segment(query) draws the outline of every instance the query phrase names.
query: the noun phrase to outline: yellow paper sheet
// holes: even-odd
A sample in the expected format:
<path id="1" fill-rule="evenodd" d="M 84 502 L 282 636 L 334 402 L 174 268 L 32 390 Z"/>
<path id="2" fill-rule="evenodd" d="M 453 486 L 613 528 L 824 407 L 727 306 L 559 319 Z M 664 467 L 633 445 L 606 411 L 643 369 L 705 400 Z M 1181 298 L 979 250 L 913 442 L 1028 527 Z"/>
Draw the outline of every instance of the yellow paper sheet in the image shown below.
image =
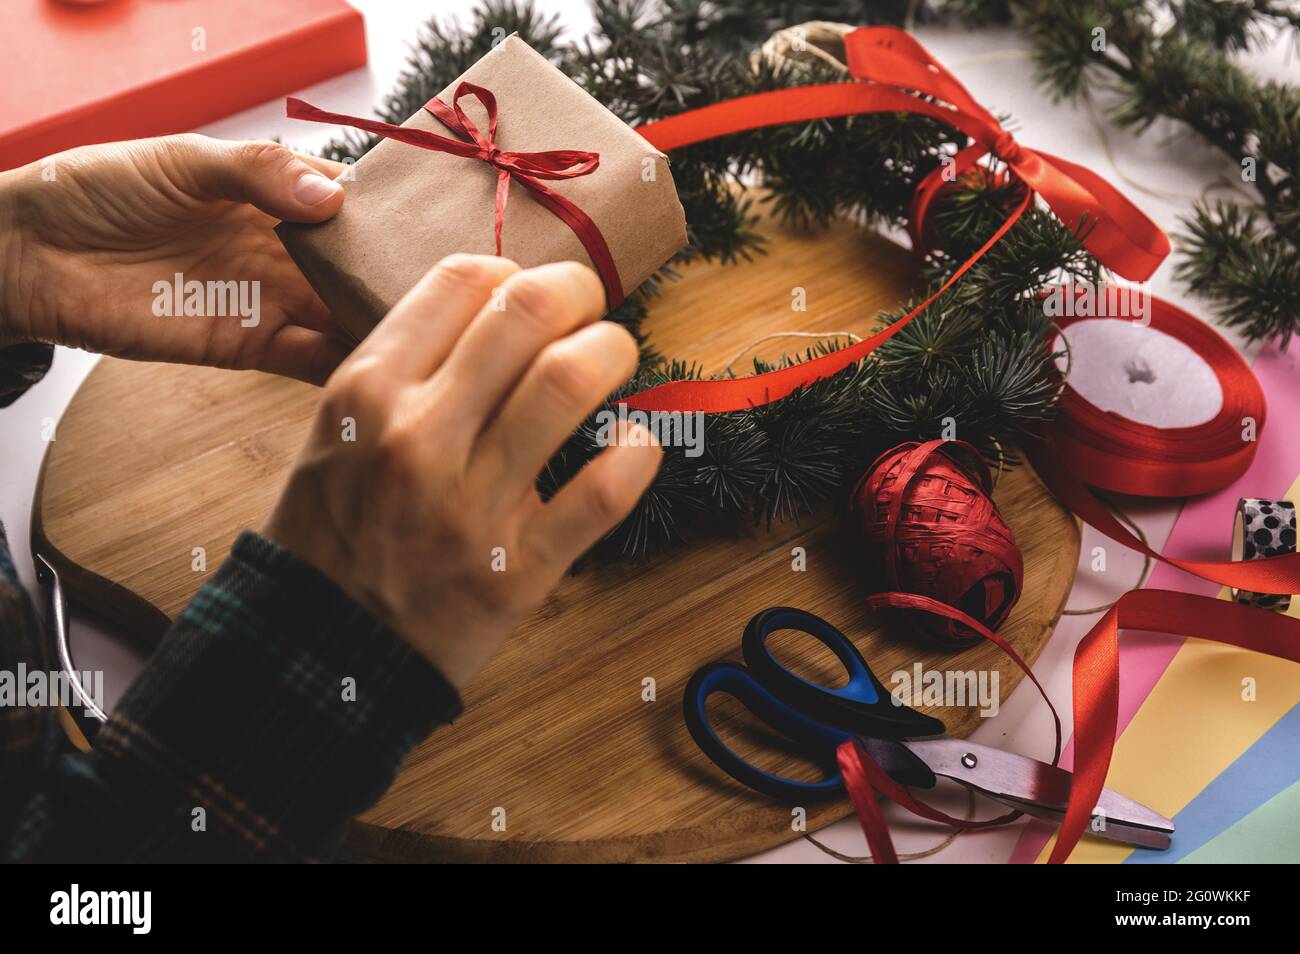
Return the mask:
<path id="1" fill-rule="evenodd" d="M 1167 816 L 1172 818 L 1296 704 L 1300 680 L 1300 665 L 1273 657 L 1198 639 L 1187 640 L 1122 736 L 1113 756 L 1107 786 Z M 1135 849 L 1087 835 L 1071 854 L 1070 863 L 1120 863 Z M 1246 678 L 1255 680 L 1256 702 L 1243 701 Z M 1037 860 L 1046 861 L 1056 840 L 1054 835 Z"/>
<path id="2" fill-rule="evenodd" d="M 1188 638 L 1117 742 L 1106 786 L 1171 818 L 1189 804 L 1207 785 L 1237 759 L 1300 700 L 1300 664 L 1202 639 Z M 1136 849 L 1086 834 L 1070 856 L 1070 863 L 1121 863 Z M 1045 862 L 1056 842 L 1053 834 L 1036 861 Z M 1298 476 L 1283 499 L 1296 500 L 1300 484 Z M 1288 615 L 1300 619 L 1300 598 L 1293 598 Z M 1254 680 L 1254 701 L 1246 701 L 1248 679 Z M 1218 598 L 1230 599 L 1226 586 Z"/>

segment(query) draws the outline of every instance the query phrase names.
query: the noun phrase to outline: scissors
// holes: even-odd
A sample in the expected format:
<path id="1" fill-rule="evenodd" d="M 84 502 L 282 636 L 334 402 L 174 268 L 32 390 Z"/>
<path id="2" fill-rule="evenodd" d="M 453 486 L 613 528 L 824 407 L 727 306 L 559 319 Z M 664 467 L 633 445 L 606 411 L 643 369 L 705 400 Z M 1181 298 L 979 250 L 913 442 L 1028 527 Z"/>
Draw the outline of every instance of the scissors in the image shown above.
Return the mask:
<path id="1" fill-rule="evenodd" d="M 1035 759 L 947 736 L 942 722 L 901 704 L 886 690 L 852 642 L 832 625 L 808 612 L 788 607 L 772 607 L 757 614 L 746 627 L 741 645 L 746 666 L 725 662 L 710 663 L 696 672 L 686 687 L 683 703 L 686 725 L 697 744 L 718 767 L 749 788 L 793 804 L 843 795 L 845 788 L 834 754 L 841 743 L 855 737 L 886 774 L 899 784 L 925 789 L 934 787 L 939 777 L 951 779 L 973 791 L 1027 815 L 1058 823 L 1063 820 L 1072 778 L 1069 771 Z M 706 703 L 715 692 L 731 695 L 760 720 L 795 742 L 831 775 L 819 781 L 800 781 L 765 771 L 733 752 L 708 721 Z M 1096 807 L 1105 820 L 1095 833 L 1112 840 L 1147 848 L 1168 849 L 1175 824 L 1147 807 L 1105 788 Z M 833 652 L 850 676 L 846 686 L 831 689 L 800 677 L 777 660 L 766 644 L 770 635 L 781 630 L 795 630 L 812 636 Z"/>

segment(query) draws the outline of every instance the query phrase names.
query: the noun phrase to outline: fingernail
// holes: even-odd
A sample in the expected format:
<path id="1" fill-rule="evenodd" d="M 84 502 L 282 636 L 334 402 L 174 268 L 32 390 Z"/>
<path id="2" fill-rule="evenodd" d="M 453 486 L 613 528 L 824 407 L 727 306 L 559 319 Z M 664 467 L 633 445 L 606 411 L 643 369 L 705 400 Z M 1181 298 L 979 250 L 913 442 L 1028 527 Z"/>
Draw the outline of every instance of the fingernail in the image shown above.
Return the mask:
<path id="1" fill-rule="evenodd" d="M 335 195 L 342 187 L 332 180 L 315 172 L 307 172 L 299 178 L 294 188 L 294 195 L 297 200 L 307 205 L 316 205 Z"/>

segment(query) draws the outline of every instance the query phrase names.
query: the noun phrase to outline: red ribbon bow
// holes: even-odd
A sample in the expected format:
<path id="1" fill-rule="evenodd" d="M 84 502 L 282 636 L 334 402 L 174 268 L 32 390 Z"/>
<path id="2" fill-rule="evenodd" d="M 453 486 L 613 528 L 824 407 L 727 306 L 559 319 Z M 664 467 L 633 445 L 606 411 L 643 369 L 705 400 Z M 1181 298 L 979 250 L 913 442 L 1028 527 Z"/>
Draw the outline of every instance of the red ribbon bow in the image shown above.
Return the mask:
<path id="1" fill-rule="evenodd" d="M 465 81 L 456 87 L 451 107 L 435 97 L 423 107 L 459 138 L 454 139 L 423 130 L 323 110 L 294 97 L 286 99 L 286 115 L 294 119 L 349 126 L 422 148 L 486 162 L 497 170 L 494 222 L 495 254 L 502 255 L 502 233 L 511 180 L 520 183 L 541 204 L 567 224 L 582 243 L 600 276 L 611 310 L 623 300 L 622 283 L 615 262 L 598 227 L 577 205 L 544 184 L 543 180 L 563 180 L 589 175 L 599 168 L 599 153 L 579 150 L 553 150 L 529 152 L 502 151 L 496 144 L 498 106 L 492 91 Z M 486 136 L 466 115 L 459 102 L 467 94 L 478 99 L 487 112 L 489 122 Z"/>
<path id="2" fill-rule="evenodd" d="M 927 115 L 953 126 L 974 140 L 945 166 L 938 167 L 917 186 L 908 218 L 915 248 L 919 251 L 933 200 L 945 183 L 993 153 L 1029 188 L 1008 219 L 974 255 L 954 271 L 942 287 L 902 319 L 858 343 L 822 357 L 774 371 L 738 379 L 668 382 L 622 400 L 629 408 L 646 411 L 729 412 L 769 403 L 844 369 L 862 359 L 903 328 L 969 270 L 1011 228 L 1038 194 L 1068 227 L 1081 231 L 1083 244 L 1101 264 L 1127 278 L 1144 281 L 1170 252 L 1165 234 L 1112 186 L 1086 168 L 1040 151 L 1021 146 L 970 93 L 911 36 L 891 27 L 854 29 L 844 38 L 849 71 L 858 82 L 805 86 L 757 94 L 707 106 L 646 125 L 638 130 L 651 144 L 664 151 L 742 131 L 787 123 L 878 112 L 899 112 Z"/>
<path id="3" fill-rule="evenodd" d="M 987 154 L 996 155 L 1022 181 L 1038 194 L 1069 229 L 1084 229 L 1083 244 L 1106 267 L 1131 280 L 1146 280 L 1169 253 L 1170 243 L 1162 231 L 1110 184 L 1086 168 L 1039 150 L 1021 146 L 993 115 L 976 102 L 969 92 L 911 36 L 889 28 L 856 30 L 845 38 L 849 71 L 856 79 L 882 83 L 919 93 L 947 103 L 948 107 L 902 95 L 911 102 L 907 111 L 928 114 L 966 133 L 975 142 L 957 153 L 944 175 L 944 167 L 935 170 L 919 184 L 909 218 L 915 232 L 926 220 L 931 202 L 944 183 L 968 170 Z M 1012 223 L 1024 211 L 1020 209 L 1011 218 Z"/>

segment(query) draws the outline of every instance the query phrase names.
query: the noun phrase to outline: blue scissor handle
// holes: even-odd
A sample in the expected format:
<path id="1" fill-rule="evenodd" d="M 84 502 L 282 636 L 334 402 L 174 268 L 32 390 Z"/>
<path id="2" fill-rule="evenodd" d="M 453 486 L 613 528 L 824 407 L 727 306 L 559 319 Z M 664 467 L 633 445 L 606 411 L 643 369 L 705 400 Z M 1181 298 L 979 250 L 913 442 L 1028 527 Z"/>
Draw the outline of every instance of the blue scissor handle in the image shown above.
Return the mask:
<path id="1" fill-rule="evenodd" d="M 746 668 L 730 663 L 720 662 L 707 665 L 696 672 L 687 685 L 683 701 L 685 722 L 694 740 L 712 761 L 738 781 L 764 794 L 794 803 L 836 796 L 843 791 L 843 779 L 836 766 L 835 749 L 852 734 L 809 717 L 779 699 Z M 810 756 L 831 774 L 825 779 L 813 783 L 791 779 L 760 769 L 739 756 L 721 740 L 707 718 L 707 699 L 717 691 L 731 695 L 766 724 L 804 747 Z M 874 738 L 858 740 L 888 774 L 900 783 L 920 787 L 933 787 L 936 778 L 925 763 L 899 743 Z"/>
<path id="2" fill-rule="evenodd" d="M 790 607 L 771 607 L 755 615 L 746 627 L 742 642 L 743 656 L 753 675 L 777 696 L 816 719 L 857 735 L 891 739 L 922 738 L 944 734 L 945 728 L 942 722 L 898 703 L 880 682 L 853 643 L 830 623 L 808 612 Z M 770 634 L 785 629 L 797 630 L 812 636 L 830 649 L 845 667 L 850 678 L 847 685 L 837 689 L 816 684 L 799 676 L 780 663 L 766 646 Z"/>

